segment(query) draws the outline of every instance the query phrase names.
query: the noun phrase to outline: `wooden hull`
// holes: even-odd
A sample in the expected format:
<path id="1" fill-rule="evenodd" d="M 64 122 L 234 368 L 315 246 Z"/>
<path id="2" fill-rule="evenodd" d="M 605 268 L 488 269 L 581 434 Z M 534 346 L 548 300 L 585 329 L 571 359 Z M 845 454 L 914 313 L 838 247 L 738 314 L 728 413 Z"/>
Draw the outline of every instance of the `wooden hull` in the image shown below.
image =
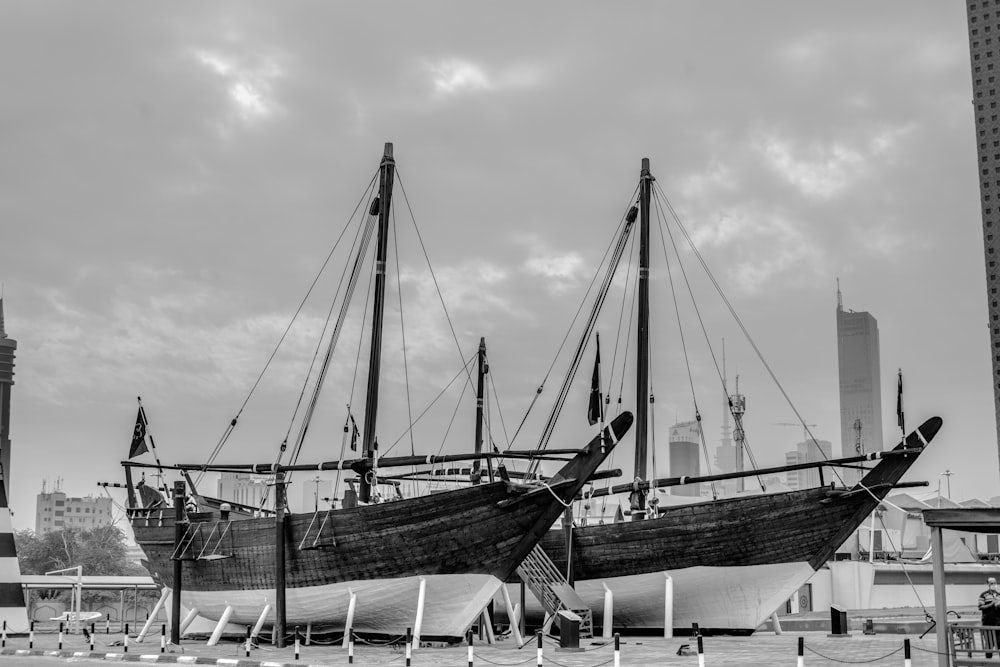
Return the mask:
<path id="1" fill-rule="evenodd" d="M 834 494 L 826 487 L 781 493 L 756 495 L 666 508 L 655 519 L 574 528 L 572 544 L 573 570 L 577 588 L 597 616 L 603 615 L 604 584 L 614 593 L 615 627 L 630 629 L 662 629 L 664 614 L 664 574 L 674 577 L 674 626 L 681 631 L 696 623 L 704 630 L 751 632 L 833 555 L 916 460 L 915 454 L 882 459 L 859 483 L 875 490 Z M 540 544 L 558 566 L 566 563 L 565 533 L 553 529 Z M 942 422 L 934 417 L 919 428 L 923 441 L 913 432 L 906 440 L 906 448 L 918 448 L 933 438 Z"/>
<path id="2" fill-rule="evenodd" d="M 549 487 L 527 488 L 499 482 L 397 501 L 326 512 L 286 515 L 283 530 L 287 621 L 343 628 L 349 590 L 359 594 L 356 623 L 365 618 L 365 631 L 394 635 L 413 625 L 421 576 L 427 580 L 423 635 L 461 637 L 484 606 L 563 511 L 563 503 L 575 495 L 629 427 L 632 415 L 626 414 L 609 426 L 610 438 L 595 437 L 561 472 L 573 474 L 554 478 Z M 267 601 L 274 605 L 277 525 L 275 518 L 253 518 L 226 522 L 214 516 L 191 515 L 193 542 L 182 553 L 181 595 L 184 606 L 197 607 L 202 616 L 216 621 L 229 603 L 238 613 L 231 620 L 240 624 L 255 623 Z M 137 542 L 145 552 L 152 576 L 173 589 L 174 521 L 165 514 L 131 519 Z M 299 547 L 316 543 L 323 548 L 303 549 Z M 323 531 L 316 530 L 325 518 Z"/>

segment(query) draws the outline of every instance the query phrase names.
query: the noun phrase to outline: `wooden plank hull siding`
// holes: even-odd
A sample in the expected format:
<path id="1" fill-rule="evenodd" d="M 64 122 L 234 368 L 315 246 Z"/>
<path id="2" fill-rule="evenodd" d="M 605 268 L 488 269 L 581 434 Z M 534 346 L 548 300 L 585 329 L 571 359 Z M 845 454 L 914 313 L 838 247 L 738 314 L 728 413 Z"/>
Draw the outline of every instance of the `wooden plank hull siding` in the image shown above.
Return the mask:
<path id="1" fill-rule="evenodd" d="M 838 494 L 825 487 L 780 493 L 756 495 L 664 508 L 658 518 L 574 528 L 572 534 L 572 563 L 578 590 L 592 586 L 603 591 L 602 582 L 648 574 L 671 574 L 690 568 L 718 568 L 720 574 L 740 568 L 784 564 L 794 567 L 760 571 L 784 579 L 780 588 L 793 592 L 806 582 L 813 572 L 823 565 L 871 513 L 893 484 L 902 478 L 919 454 L 884 458 L 853 488 L 859 492 Z M 649 596 L 660 601 L 655 617 L 642 622 L 642 627 L 662 627 L 664 588 L 645 579 L 646 591 L 633 580 L 620 593 L 626 598 L 631 595 Z M 563 530 L 550 530 L 540 544 L 557 565 L 566 566 L 566 539 Z M 923 441 L 913 432 L 906 439 L 905 448 L 918 448 L 931 440 L 939 429 L 942 421 L 934 417 L 919 428 Z M 741 588 L 740 595 L 757 602 L 764 619 L 774 608 L 764 608 L 764 601 L 773 597 Z M 642 607 L 642 601 L 615 598 L 615 605 Z M 753 581 L 760 581 L 761 590 L 774 588 L 755 572 Z M 735 630 L 728 626 L 714 626 L 706 617 L 701 627 Z M 676 598 L 692 594 L 675 584 Z M 596 614 L 602 612 L 601 604 L 591 607 Z M 743 630 L 754 630 L 756 624 Z"/>
<path id="2" fill-rule="evenodd" d="M 341 593 L 364 582 L 392 582 L 413 588 L 414 578 L 444 575 L 477 575 L 455 589 L 449 604 L 464 608 L 490 585 L 494 593 L 501 582 L 513 576 L 518 565 L 540 540 L 611 451 L 632 423 L 632 415 L 625 412 L 605 428 L 604 434 L 595 437 L 544 486 L 497 482 L 407 499 L 331 511 L 318 541 L 325 547 L 317 549 L 299 549 L 300 544 L 311 545 L 327 512 L 286 515 L 283 532 L 286 562 L 285 585 L 290 606 L 296 600 L 314 604 L 304 589 L 316 588 Z M 181 591 L 186 605 L 189 594 L 216 593 L 220 602 L 239 591 L 255 591 L 258 602 L 274 595 L 276 520 L 272 517 L 222 521 L 215 512 L 190 514 L 192 542 L 183 552 Z M 135 539 L 146 555 L 151 576 L 165 586 L 173 587 L 174 520 L 158 513 L 150 517 L 132 516 Z M 288 619 L 306 612 L 288 606 Z M 382 629 L 388 633 L 406 631 L 404 625 Z M 470 624 L 481 610 L 480 605 L 466 620 Z M 197 558 L 203 553 L 226 557 L 210 559 Z"/>

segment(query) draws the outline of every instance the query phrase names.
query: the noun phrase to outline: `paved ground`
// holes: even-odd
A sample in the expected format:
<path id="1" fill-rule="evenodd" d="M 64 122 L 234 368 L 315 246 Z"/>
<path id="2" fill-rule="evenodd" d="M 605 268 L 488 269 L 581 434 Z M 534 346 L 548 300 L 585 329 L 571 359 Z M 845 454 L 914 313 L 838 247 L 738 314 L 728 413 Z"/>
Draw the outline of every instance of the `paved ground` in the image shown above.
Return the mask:
<path id="1" fill-rule="evenodd" d="M 245 647 L 232 641 L 208 648 L 202 642 L 185 640 L 181 646 L 170 646 L 161 655 L 158 635 L 139 645 L 131 640 L 128 652 L 108 642 L 121 637 L 101 635 L 95 639 L 95 650 L 90 654 L 88 642 L 82 636 L 66 636 L 62 651 L 57 650 L 58 636 L 36 634 L 33 650 L 28 651 L 28 637 L 11 637 L 0 651 L 0 664 L 50 665 L 71 662 L 97 664 L 112 661 L 157 662 L 273 667 L 280 665 L 348 665 L 348 652 L 339 646 L 302 646 L 298 662 L 292 648 L 278 649 L 268 646 L 252 650 L 250 658 L 245 658 Z M 798 636 L 805 637 L 804 665 L 837 665 L 855 663 L 904 666 L 903 639 L 910 637 L 912 649 L 912 666 L 917 667 L 937 667 L 933 634 L 919 640 L 916 635 L 882 635 L 868 636 L 855 632 L 845 638 L 830 638 L 824 631 L 779 635 L 759 633 L 751 637 L 704 637 L 704 665 L 709 666 L 755 666 L 796 665 Z M 627 637 L 621 639 L 619 659 L 623 667 L 655 665 L 698 665 L 695 641 L 688 637 L 670 639 L 643 637 Z M 554 641 L 545 639 L 542 664 L 560 667 L 601 667 L 614 664 L 613 644 L 583 642 L 584 652 L 559 651 Z M 534 643 L 520 650 L 508 639 L 491 646 L 479 643 L 475 644 L 474 665 L 487 667 L 537 666 L 537 651 Z M 413 666 L 465 667 L 469 664 L 467 646 L 442 647 L 432 646 L 414 651 L 410 661 Z M 366 666 L 390 665 L 394 667 L 406 665 L 404 650 L 400 647 L 357 644 L 353 665 Z M 678 655 L 678 649 L 685 644 L 689 645 L 687 655 Z"/>

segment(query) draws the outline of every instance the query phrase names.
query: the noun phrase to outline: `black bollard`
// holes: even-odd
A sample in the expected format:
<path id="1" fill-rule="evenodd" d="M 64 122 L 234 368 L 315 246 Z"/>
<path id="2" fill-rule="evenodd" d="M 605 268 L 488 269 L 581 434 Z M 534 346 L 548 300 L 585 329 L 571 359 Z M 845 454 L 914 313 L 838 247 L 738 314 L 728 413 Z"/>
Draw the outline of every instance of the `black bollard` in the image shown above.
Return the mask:
<path id="1" fill-rule="evenodd" d="M 62 650 L 63 646 L 64 632 L 64 624 L 61 620 L 59 624 L 58 641 L 58 650 Z"/>
<path id="2" fill-rule="evenodd" d="M 620 667 L 620 637 L 619 633 L 614 633 L 614 667 Z"/>
<path id="3" fill-rule="evenodd" d="M 799 636 L 798 641 L 798 656 L 797 663 L 798 667 L 803 667 L 804 663 L 804 637 Z"/>
<path id="4" fill-rule="evenodd" d="M 29 634 L 29 649 L 33 649 L 33 644 L 34 624 L 34 620 L 30 621 Z"/>
<path id="5" fill-rule="evenodd" d="M 298 661 L 300 657 L 300 645 L 299 630 L 299 626 L 295 626 L 294 631 L 294 652 L 295 660 Z"/>
<path id="6" fill-rule="evenodd" d="M 160 641 L 161 653 L 165 653 L 166 645 L 166 629 L 165 624 L 161 624 L 161 637 Z"/>
<path id="7" fill-rule="evenodd" d="M 124 624 L 123 643 L 123 652 L 128 653 L 129 626 L 130 624 L 126 623 Z"/>
<path id="8" fill-rule="evenodd" d="M 410 627 L 407 627 L 405 637 L 405 663 L 406 667 L 411 667 L 411 653 L 412 631 Z"/>
<path id="9" fill-rule="evenodd" d="M 472 633 L 471 627 L 467 633 L 468 659 L 468 667 L 473 667 L 474 663 L 473 633 Z"/>
<path id="10" fill-rule="evenodd" d="M 536 632 L 537 642 L 537 663 L 538 667 L 541 667 L 543 664 L 543 635 L 541 630 Z"/>

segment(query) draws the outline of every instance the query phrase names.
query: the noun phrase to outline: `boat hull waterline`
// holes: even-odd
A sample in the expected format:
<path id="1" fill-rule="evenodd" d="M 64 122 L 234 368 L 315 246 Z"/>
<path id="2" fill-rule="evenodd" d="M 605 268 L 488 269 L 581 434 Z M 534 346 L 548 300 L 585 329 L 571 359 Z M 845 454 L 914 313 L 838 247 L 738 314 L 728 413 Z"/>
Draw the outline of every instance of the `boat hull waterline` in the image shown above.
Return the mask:
<path id="1" fill-rule="evenodd" d="M 687 632 L 695 622 L 703 632 L 750 634 L 813 575 L 855 531 L 915 461 L 918 453 L 884 458 L 850 492 L 837 495 L 825 487 L 783 493 L 754 495 L 666 508 L 654 519 L 574 528 L 572 545 L 575 588 L 598 619 L 603 619 L 605 585 L 613 596 L 614 627 L 623 630 L 663 630 L 666 574 L 673 578 L 673 624 L 676 632 Z M 931 440 L 941 427 L 942 419 L 934 417 L 910 434 L 897 448 L 919 449 Z M 540 544 L 557 565 L 566 563 L 565 532 L 553 529 Z"/>

